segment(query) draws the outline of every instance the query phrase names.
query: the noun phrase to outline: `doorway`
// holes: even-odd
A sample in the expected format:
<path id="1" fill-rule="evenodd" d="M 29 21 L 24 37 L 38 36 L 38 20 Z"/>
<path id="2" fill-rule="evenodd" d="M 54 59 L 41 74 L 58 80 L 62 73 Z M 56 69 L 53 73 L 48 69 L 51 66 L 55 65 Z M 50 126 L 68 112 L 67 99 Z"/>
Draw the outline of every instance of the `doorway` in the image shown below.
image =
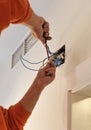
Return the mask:
<path id="1" fill-rule="evenodd" d="M 68 91 L 68 122 L 67 120 L 68 124 L 68 129 L 66 130 L 91 130 L 91 84 L 87 86 L 80 90 L 76 92 Z"/>

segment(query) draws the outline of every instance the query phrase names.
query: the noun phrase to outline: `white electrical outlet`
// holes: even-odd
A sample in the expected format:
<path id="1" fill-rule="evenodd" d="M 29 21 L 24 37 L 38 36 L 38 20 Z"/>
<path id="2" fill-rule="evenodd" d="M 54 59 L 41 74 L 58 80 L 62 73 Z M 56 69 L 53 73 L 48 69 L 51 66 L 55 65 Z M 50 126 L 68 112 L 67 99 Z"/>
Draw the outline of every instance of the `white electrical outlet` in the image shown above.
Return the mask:
<path id="1" fill-rule="evenodd" d="M 20 59 L 21 54 L 23 57 L 33 46 L 33 44 L 34 46 L 37 41 L 38 40 L 34 37 L 33 36 L 30 32 L 28 35 L 21 44 L 12 55 L 12 63 L 11 68 L 13 68 L 16 64 L 16 62 L 17 64 Z"/>

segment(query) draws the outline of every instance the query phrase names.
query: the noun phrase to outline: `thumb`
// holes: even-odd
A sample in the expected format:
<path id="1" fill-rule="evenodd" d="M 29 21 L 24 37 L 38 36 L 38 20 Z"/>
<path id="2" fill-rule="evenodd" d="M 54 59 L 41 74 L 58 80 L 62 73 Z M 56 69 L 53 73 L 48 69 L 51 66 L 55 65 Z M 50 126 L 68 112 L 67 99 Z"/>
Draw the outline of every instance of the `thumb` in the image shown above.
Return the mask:
<path id="1" fill-rule="evenodd" d="M 56 68 L 54 67 L 56 67 L 55 63 L 51 60 L 49 60 L 46 66 L 47 68 L 52 67 Z"/>

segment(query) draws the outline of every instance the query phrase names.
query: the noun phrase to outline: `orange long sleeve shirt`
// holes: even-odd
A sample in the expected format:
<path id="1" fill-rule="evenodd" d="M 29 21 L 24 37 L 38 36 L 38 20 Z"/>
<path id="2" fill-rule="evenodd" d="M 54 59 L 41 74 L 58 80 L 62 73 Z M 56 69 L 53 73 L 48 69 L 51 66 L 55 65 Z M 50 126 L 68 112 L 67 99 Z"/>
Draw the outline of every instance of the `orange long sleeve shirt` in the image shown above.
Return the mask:
<path id="1" fill-rule="evenodd" d="M 32 10 L 28 1 L 29 0 L 0 0 L 0 32 L 9 26 L 10 23 L 16 24 L 18 23 L 22 23 L 27 21 L 31 18 L 32 12 Z M 15 104 L 17 105 L 12 106 L 11 105 L 9 109 L 7 109 L 7 110 L 2 107 L 0 107 L 0 130 L 23 130 L 23 127 L 28 118 L 30 114 L 30 113 L 26 111 L 20 103 Z"/>
<path id="2" fill-rule="evenodd" d="M 31 18 L 32 12 L 32 10 L 28 1 L 29 0 L 0 0 L 0 32 L 4 29 L 9 26 L 10 23 L 16 24 L 18 23 L 22 23 L 27 21 Z"/>
<path id="3" fill-rule="evenodd" d="M 30 115 L 30 113 L 24 109 L 24 107 L 20 104 L 22 103 L 17 103 L 17 104 L 10 106 L 10 108 L 9 109 L 5 109 L 2 107 L 0 107 L 0 130 L 23 130 L 23 128 L 26 122 Z"/>

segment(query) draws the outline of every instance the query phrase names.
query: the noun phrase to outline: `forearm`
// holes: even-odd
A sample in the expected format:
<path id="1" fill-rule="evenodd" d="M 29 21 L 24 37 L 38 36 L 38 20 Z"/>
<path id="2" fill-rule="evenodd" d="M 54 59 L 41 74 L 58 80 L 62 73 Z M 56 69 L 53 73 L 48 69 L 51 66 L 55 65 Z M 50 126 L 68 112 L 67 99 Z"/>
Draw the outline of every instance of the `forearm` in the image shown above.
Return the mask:
<path id="1" fill-rule="evenodd" d="M 32 9 L 32 14 L 29 20 L 23 23 L 30 28 L 34 28 L 35 27 L 35 23 L 38 19 L 38 17 Z"/>
<path id="2" fill-rule="evenodd" d="M 33 83 L 27 92 L 21 100 L 22 101 L 20 101 L 23 106 L 27 111 L 32 112 L 38 100 L 40 95 L 44 88 L 52 82 L 55 78 L 56 67 L 54 63 L 55 62 L 49 61 L 45 67 L 39 70 L 39 71 Z"/>
<path id="3" fill-rule="evenodd" d="M 37 102 L 42 91 L 41 86 L 37 86 L 39 85 L 35 82 L 34 81 L 32 85 L 27 92 L 21 100 L 22 101 L 20 101 L 23 106 L 27 111 L 32 112 Z"/>

